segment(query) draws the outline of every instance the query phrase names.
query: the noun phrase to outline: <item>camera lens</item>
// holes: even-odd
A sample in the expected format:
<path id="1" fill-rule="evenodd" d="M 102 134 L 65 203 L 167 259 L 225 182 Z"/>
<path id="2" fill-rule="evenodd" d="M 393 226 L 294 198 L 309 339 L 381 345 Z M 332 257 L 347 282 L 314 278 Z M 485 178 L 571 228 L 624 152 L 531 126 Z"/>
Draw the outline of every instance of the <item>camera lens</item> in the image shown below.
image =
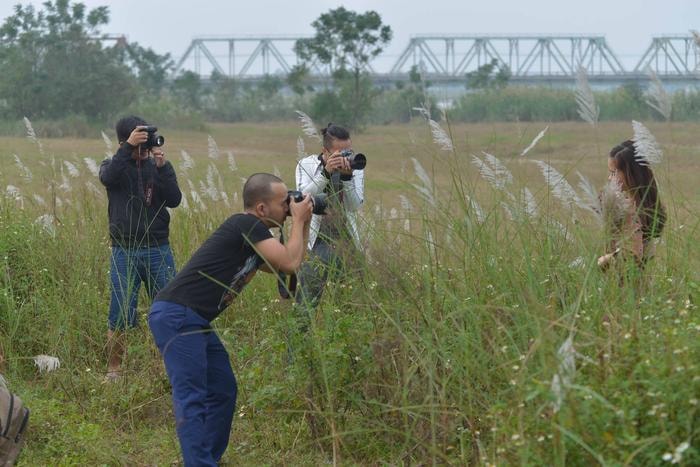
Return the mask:
<path id="1" fill-rule="evenodd" d="M 366 158 L 364 154 L 360 153 L 356 153 L 349 158 L 350 164 L 351 169 L 356 170 L 363 170 L 366 166 Z"/>
<path id="2" fill-rule="evenodd" d="M 163 146 L 163 145 L 165 141 L 165 138 L 162 136 L 159 135 L 155 137 L 154 146 L 158 147 Z"/>
<path id="3" fill-rule="evenodd" d="M 313 208 L 312 213 L 318 215 L 324 215 L 327 213 L 325 212 L 327 205 L 327 195 L 323 192 L 312 197 L 313 204 Z"/>

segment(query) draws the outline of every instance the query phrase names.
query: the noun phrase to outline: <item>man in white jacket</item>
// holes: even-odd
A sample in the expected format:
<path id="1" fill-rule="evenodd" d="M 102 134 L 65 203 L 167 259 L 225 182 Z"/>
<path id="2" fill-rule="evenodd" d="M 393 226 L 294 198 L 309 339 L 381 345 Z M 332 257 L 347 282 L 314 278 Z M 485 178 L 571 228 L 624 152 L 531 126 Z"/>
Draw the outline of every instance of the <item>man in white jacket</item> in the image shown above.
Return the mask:
<path id="1" fill-rule="evenodd" d="M 353 150 L 349 132 L 343 127 L 331 123 L 321 131 L 323 138 L 322 154 L 309 156 L 298 162 L 296 170 L 296 182 L 297 190 L 313 195 L 324 193 L 328 195 L 328 207 L 326 215 L 314 215 L 311 222 L 308 247 L 310 251 L 308 260 L 303 264 L 298 276 L 299 286 L 295 300 L 303 313 L 302 319 L 307 320 L 320 299 L 329 275 L 334 276 L 343 270 L 345 260 L 357 257 L 361 249 L 357 223 L 356 211 L 362 206 L 364 198 L 364 170 L 352 170 L 349 158 L 341 155 L 344 151 Z M 307 323 L 299 323 L 303 329 Z"/>

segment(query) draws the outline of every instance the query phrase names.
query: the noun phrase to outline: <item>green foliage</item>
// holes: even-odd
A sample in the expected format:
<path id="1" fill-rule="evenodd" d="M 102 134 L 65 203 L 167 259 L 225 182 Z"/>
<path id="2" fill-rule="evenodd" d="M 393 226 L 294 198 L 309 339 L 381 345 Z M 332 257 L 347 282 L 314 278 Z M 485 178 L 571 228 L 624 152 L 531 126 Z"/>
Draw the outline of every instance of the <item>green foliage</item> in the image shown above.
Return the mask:
<path id="1" fill-rule="evenodd" d="M 294 93 L 302 97 L 307 92 L 313 91 L 313 87 L 308 83 L 309 79 L 310 71 L 305 62 L 294 66 L 287 77 L 287 83 Z"/>
<path id="2" fill-rule="evenodd" d="M 92 137 L 105 127 L 113 126 L 113 122 L 107 122 L 101 119 L 90 119 L 83 115 L 67 115 L 61 118 L 43 119 L 34 120 L 33 123 L 37 136 L 44 138 L 59 138 L 66 137 L 87 138 Z M 0 121 L 0 135 L 22 137 L 26 136 L 26 127 L 23 119 L 5 120 Z"/>
<path id="3" fill-rule="evenodd" d="M 564 121 L 577 119 L 576 103 L 573 93 L 568 90 L 554 90 L 542 88 L 508 87 L 501 90 L 490 92 L 475 92 L 465 94 L 457 99 L 451 113 L 451 118 L 457 121 L 471 122 L 488 121 Z"/>
<path id="4" fill-rule="evenodd" d="M 122 65 L 116 52 L 111 49 L 105 49 L 92 38 L 99 33 L 99 28 L 108 23 L 108 10 L 104 6 L 89 11 L 80 3 L 72 4 L 67 0 L 44 2 L 44 11 L 38 12 L 31 6 L 16 5 L 14 16 L 8 17 L 0 29 L 0 67 L 4 70 L 0 80 L 0 96 L 5 103 L 1 113 L 10 117 L 29 116 L 39 118 L 56 118 L 71 114 L 82 114 L 93 117 L 109 115 L 135 96 L 134 79 Z"/>
<path id="5" fill-rule="evenodd" d="M 128 66 L 130 66 L 137 77 L 143 92 L 149 95 L 159 96 L 166 86 L 166 80 L 174 65 L 172 60 L 170 54 L 160 55 L 151 49 L 140 46 L 138 43 L 129 43 L 122 47 L 118 47 L 117 51 L 123 54 L 122 61 Z"/>
<path id="6" fill-rule="evenodd" d="M 652 118 L 652 110 L 645 101 L 644 90 L 638 83 L 629 83 L 609 92 L 599 93 L 595 94 L 596 100 L 601 110 L 601 118 L 607 120 L 627 120 L 634 119 L 639 120 Z"/>
<path id="7" fill-rule="evenodd" d="M 511 75 L 510 69 L 506 65 L 500 64 L 497 59 L 493 59 L 490 63 L 484 64 L 474 71 L 466 74 L 468 89 L 501 89 L 507 85 Z"/>
<path id="8" fill-rule="evenodd" d="M 297 40 L 294 50 L 307 66 L 316 62 L 328 66 L 334 80 L 333 90 L 323 90 L 317 97 L 313 106 L 318 112 L 313 115 L 319 118 L 335 115 L 342 117 L 333 119 L 341 122 L 351 128 L 358 129 L 365 124 L 372 107 L 373 91 L 367 72 L 371 60 L 381 53 L 384 47 L 390 42 L 393 33 L 390 26 L 382 24 L 380 15 L 373 10 L 361 14 L 348 10 L 341 6 L 321 15 L 312 24 L 316 32 L 313 38 Z"/>
<path id="9" fill-rule="evenodd" d="M 341 6 L 319 16 L 312 24 L 316 32 L 313 38 L 298 40 L 295 46 L 295 51 L 304 62 L 311 63 L 316 60 L 322 64 L 327 65 L 332 73 L 339 70 L 350 69 L 356 74 L 367 67 L 372 59 L 379 55 L 392 38 L 392 31 L 390 26 L 382 24 L 380 15 L 374 11 L 368 11 L 362 14 L 348 10 Z"/>
<path id="10" fill-rule="evenodd" d="M 329 285 L 306 333 L 293 334 L 298 324 L 293 305 L 278 299 L 274 277 L 260 274 L 214 325 L 230 355 L 239 383 L 239 401 L 230 446 L 223 461 L 233 465 L 319 465 L 333 460 L 342 465 L 422 464 L 575 465 L 658 465 L 684 441 L 691 446 L 681 455 L 688 466 L 700 463 L 698 413 L 700 394 L 700 297 L 697 200 L 694 183 L 693 125 L 665 124 L 653 129 L 662 145 L 674 138 L 667 152 L 669 165 L 654 170 L 671 217 L 655 257 L 645 268 L 646 283 L 623 283 L 615 272 L 601 273 L 594 262 L 607 239 L 588 211 L 560 206 L 530 160 L 536 153 L 557 155 L 552 162 L 572 184 L 578 169 L 602 185 L 608 173 L 604 158 L 589 157 L 597 151 L 587 124 L 552 124 L 546 138 L 526 158 L 500 159 L 514 175 L 504 194 L 480 181 L 469 155 L 483 149 L 500 156 L 524 144 L 515 125 L 451 125 L 456 146 L 454 156 L 433 148 L 428 127 L 424 138 L 407 126 L 372 128 L 356 142 L 372 157 L 361 227 L 369 255 Z M 33 412 L 23 462 L 27 465 L 114 465 L 175 464 L 179 458 L 168 382 L 161 361 L 146 327 L 128 334 L 129 355 L 124 379 L 114 384 L 103 383 L 109 259 L 105 198 L 86 188 L 96 180 L 85 170 L 65 183 L 59 171 L 66 161 L 81 165 L 73 153 L 103 145 L 98 141 L 44 141 L 44 150 L 62 148 L 55 158 L 26 148 L 19 154 L 35 175 L 31 182 L 21 178 L 12 158 L 3 159 L 3 183 L 16 185 L 21 196 L 0 195 L 0 345 L 6 357 L 5 376 Z M 228 161 L 207 158 L 207 137 L 190 133 L 181 141 L 197 163 L 187 170 L 174 160 L 189 206 L 174 209 L 170 240 L 180 266 L 228 214 L 242 209 L 232 195 L 240 190 L 242 174 L 268 170 L 281 159 L 263 157 L 270 147 L 293 148 L 297 132 L 292 126 L 229 125 L 212 127 L 222 148 L 247 138 L 252 157 L 239 157 L 240 171 L 227 169 Z M 576 351 L 576 370 L 559 411 L 553 411 L 551 382 L 561 364 L 556 351 L 571 334 Z M 196 202 L 189 188 L 206 184 L 210 166 L 217 167 L 230 198 Z M 526 185 L 533 191 L 539 214 L 508 219 L 501 206 L 520 202 L 518 195 Z M 38 353 L 59 356 L 63 365 L 54 373 L 38 374 L 30 358 Z M 603 124 L 598 127 L 601 141 L 618 141 L 629 129 Z M 400 169 L 409 157 L 417 157 L 430 174 L 423 179 Z M 430 205 L 410 185 L 429 184 L 435 203 Z M 55 213 L 54 233 L 35 222 L 38 215 Z M 142 294 L 138 313 L 142 323 L 149 303 Z M 483 219 L 468 199 L 480 202 Z M 622 264 L 620 272 L 640 278 Z M 567 232 L 551 228 L 556 219 Z M 47 205 L 37 202 L 33 195 L 42 195 Z M 170 155 L 180 149 L 171 140 Z M 281 168 L 292 174 L 294 163 Z"/>
<path id="11" fill-rule="evenodd" d="M 158 97 L 156 96 L 147 95 L 130 104 L 122 113 L 129 114 L 138 115 L 150 122 L 172 130 L 197 130 L 202 131 L 206 130 L 205 117 L 203 112 L 185 107 L 178 101 L 171 96 Z M 104 126 L 112 128 L 117 117 L 106 123 Z M 38 124 L 38 128 L 42 127 Z"/>
<path id="12" fill-rule="evenodd" d="M 672 98 L 673 106 L 673 119 L 677 121 L 700 121 L 700 90 L 694 90 L 696 91 L 687 90 L 681 91 L 673 94 Z"/>
<path id="13" fill-rule="evenodd" d="M 356 130 L 361 129 L 366 123 L 372 112 L 374 98 L 379 95 L 379 91 L 374 88 L 370 77 L 366 74 L 361 74 L 358 81 L 354 76 L 347 72 L 340 71 L 335 74 L 333 88 L 320 91 L 313 95 L 311 99 L 311 116 L 316 120 L 326 122 L 335 122 Z"/>
<path id="14" fill-rule="evenodd" d="M 285 99 L 280 92 L 284 84 L 279 77 L 267 76 L 257 84 L 243 83 L 215 72 L 211 79 L 211 86 L 201 106 L 204 113 L 210 120 L 231 122 L 242 121 L 271 121 L 288 120 L 294 117 L 295 101 L 291 99 Z"/>
<path id="15" fill-rule="evenodd" d="M 171 92 L 175 99 L 184 107 L 193 110 L 199 110 L 204 96 L 204 88 L 202 84 L 200 76 L 196 73 L 192 71 L 186 71 L 174 79 L 170 87 Z"/>
<path id="16" fill-rule="evenodd" d="M 17 5 L 12 16 L 7 17 L 0 29 L 0 66 L 3 70 L 0 81 L 0 116 L 11 119 L 28 116 L 34 119 L 61 119 L 67 116 L 84 116 L 90 119 L 108 120 L 131 103 L 139 93 L 160 94 L 172 62 L 168 55 L 161 56 L 152 50 L 133 43 L 126 45 L 119 43 L 112 47 L 103 47 L 99 40 L 101 28 L 108 24 L 109 14 L 107 7 L 100 7 L 89 10 L 81 3 L 74 3 L 69 0 L 44 1 L 41 11 L 30 5 Z"/>
<path id="17" fill-rule="evenodd" d="M 574 93 L 567 89 L 551 89 L 540 87 L 509 86 L 502 89 L 490 89 L 467 93 L 455 99 L 454 107 L 451 111 L 451 118 L 455 121 L 469 122 L 492 121 L 579 121 Z M 613 90 L 595 93 L 596 102 L 600 107 L 600 117 L 601 121 L 632 120 L 645 120 L 660 119 L 659 115 L 647 104 L 641 87 L 636 84 L 629 84 Z M 680 91 L 673 95 L 673 119 L 679 121 L 696 121 L 700 116 L 698 104 L 700 100 L 700 91 Z"/>
<path id="18" fill-rule="evenodd" d="M 375 124 L 402 123 L 409 122 L 415 113 L 415 108 L 422 107 L 430 110 L 432 119 L 439 119 L 439 111 L 436 106 L 431 105 L 431 97 L 429 90 L 431 83 L 423 80 L 417 66 L 414 65 L 409 72 L 409 83 L 397 82 L 395 89 L 382 90 L 373 100 L 372 111 L 368 118 L 370 122 Z"/>

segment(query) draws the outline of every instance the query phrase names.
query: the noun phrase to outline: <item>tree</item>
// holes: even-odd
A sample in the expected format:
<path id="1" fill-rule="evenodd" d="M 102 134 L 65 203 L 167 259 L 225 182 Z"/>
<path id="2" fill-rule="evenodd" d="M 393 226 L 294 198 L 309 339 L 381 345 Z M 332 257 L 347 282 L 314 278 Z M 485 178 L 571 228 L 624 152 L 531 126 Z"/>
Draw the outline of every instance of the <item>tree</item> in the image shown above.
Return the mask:
<path id="1" fill-rule="evenodd" d="M 201 100 L 203 92 L 203 86 L 200 78 L 197 73 L 190 71 L 186 71 L 174 79 L 171 85 L 171 92 L 180 103 L 189 108 L 195 110 L 200 109 L 201 105 Z"/>
<path id="2" fill-rule="evenodd" d="M 0 97 L 5 103 L 5 113 L 14 117 L 23 116 L 54 118 L 72 114 L 80 114 L 90 117 L 111 115 L 114 111 L 129 103 L 135 96 L 134 79 L 123 66 L 114 50 L 103 48 L 95 38 L 99 35 L 99 28 L 108 23 L 108 11 L 106 7 L 99 7 L 88 11 L 82 3 L 71 4 L 68 0 L 45 1 L 42 11 L 37 11 L 31 6 L 16 5 L 13 15 L 7 18 L 0 29 L 0 69 L 4 70 L 0 78 Z"/>
<path id="3" fill-rule="evenodd" d="M 315 94 L 311 101 L 311 114 L 316 120 L 324 122 L 337 122 L 355 129 L 360 129 L 365 120 L 369 115 L 372 108 L 372 102 L 379 93 L 373 86 L 370 76 L 366 74 L 360 75 L 359 90 L 352 77 L 346 71 L 344 76 L 339 72 L 336 76 L 333 90 L 328 89 Z"/>
<path id="4" fill-rule="evenodd" d="M 104 47 L 101 41 L 101 28 L 109 23 L 109 9 L 103 6 L 88 10 L 83 3 L 73 3 L 69 0 L 44 1 L 41 11 L 30 5 L 15 5 L 14 14 L 6 18 L 0 29 L 0 111 L 7 117 L 60 118 L 69 115 L 82 115 L 89 118 L 112 118 L 115 113 L 129 106 L 137 98 L 139 87 L 150 93 L 161 91 L 171 63 L 169 55 L 162 56 L 135 43 Z"/>
<path id="5" fill-rule="evenodd" d="M 129 43 L 124 47 L 116 46 L 123 50 L 122 61 L 132 67 L 132 72 L 136 74 L 139 82 L 146 93 L 159 95 L 165 87 L 167 77 L 174 66 L 174 62 L 169 54 L 161 55 L 157 53 L 150 48 L 143 47 L 136 43 Z"/>
<path id="6" fill-rule="evenodd" d="M 309 76 L 310 72 L 309 69 L 305 63 L 301 63 L 294 66 L 287 76 L 287 83 L 290 87 L 297 95 L 302 96 L 308 91 L 313 91 L 313 87 L 309 83 Z"/>
<path id="7" fill-rule="evenodd" d="M 474 71 L 466 74 L 467 80 L 467 87 L 474 89 L 500 89 L 506 86 L 511 76 L 510 69 L 505 65 L 499 65 L 498 59 L 492 59 L 490 63 L 484 64 Z"/>
<path id="8" fill-rule="evenodd" d="M 361 117 L 370 109 L 366 109 L 367 95 L 372 90 L 363 88 L 362 76 L 369 67 L 371 60 L 381 53 L 392 37 L 392 31 L 389 25 L 383 25 L 380 15 L 374 11 L 368 11 L 362 14 L 339 7 L 320 15 L 312 24 L 316 31 L 313 38 L 298 40 L 295 45 L 295 51 L 303 62 L 308 65 L 318 62 L 328 67 L 337 85 L 348 78 L 352 79 L 353 93 L 348 125 L 353 126 L 360 124 Z"/>

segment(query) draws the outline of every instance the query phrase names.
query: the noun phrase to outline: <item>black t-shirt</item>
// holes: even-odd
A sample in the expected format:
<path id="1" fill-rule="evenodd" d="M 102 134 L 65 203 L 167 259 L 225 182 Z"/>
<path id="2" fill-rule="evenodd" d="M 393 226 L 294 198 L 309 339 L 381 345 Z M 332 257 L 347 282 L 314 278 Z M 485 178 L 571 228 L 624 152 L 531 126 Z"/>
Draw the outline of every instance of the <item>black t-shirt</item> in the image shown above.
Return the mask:
<path id="1" fill-rule="evenodd" d="M 223 311 L 243 289 L 250 274 L 255 272 L 263 262 L 253 249 L 255 243 L 272 238 L 272 234 L 261 220 L 250 214 L 236 214 L 227 219 L 205 242 L 194 254 L 190 260 L 167 286 L 159 292 L 156 299 L 180 304 L 194 310 L 210 322 Z"/>

